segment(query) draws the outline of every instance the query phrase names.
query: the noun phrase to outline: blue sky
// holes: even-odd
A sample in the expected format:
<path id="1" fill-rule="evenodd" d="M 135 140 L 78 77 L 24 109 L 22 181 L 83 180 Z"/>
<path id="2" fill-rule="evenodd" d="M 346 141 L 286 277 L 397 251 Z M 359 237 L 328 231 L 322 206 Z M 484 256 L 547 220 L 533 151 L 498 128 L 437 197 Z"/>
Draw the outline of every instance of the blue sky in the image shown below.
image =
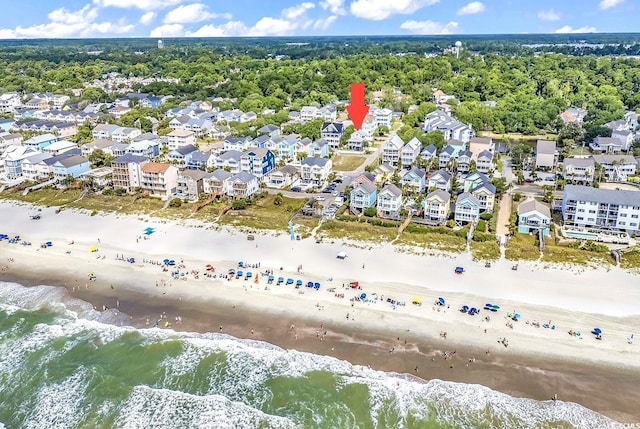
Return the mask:
<path id="1" fill-rule="evenodd" d="M 637 32 L 637 19 L 640 15 L 640 0 L 348 0 L 83 0 L 4 0 L 11 3 L 0 15 L 0 39 L 31 38 L 134 37 L 190 37 L 317 35 L 391 35 L 414 34 L 506 34 L 529 33 L 614 32 Z"/>

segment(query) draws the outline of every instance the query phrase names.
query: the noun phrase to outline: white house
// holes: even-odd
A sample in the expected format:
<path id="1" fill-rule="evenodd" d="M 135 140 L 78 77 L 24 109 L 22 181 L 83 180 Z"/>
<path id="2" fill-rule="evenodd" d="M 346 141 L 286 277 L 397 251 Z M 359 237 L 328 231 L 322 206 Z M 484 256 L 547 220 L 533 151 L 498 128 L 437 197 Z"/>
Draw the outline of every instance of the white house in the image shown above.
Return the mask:
<path id="1" fill-rule="evenodd" d="M 208 194 L 211 194 L 219 196 L 224 195 L 228 195 L 230 186 L 229 184 L 229 180 L 233 175 L 233 174 L 222 169 L 218 169 L 214 171 L 206 174 L 203 180 L 203 191 Z"/>
<path id="2" fill-rule="evenodd" d="M 322 126 L 321 131 L 321 137 L 327 141 L 330 147 L 335 149 L 339 147 L 341 139 L 344 133 L 344 128 L 342 123 L 329 122 L 325 122 Z"/>
<path id="3" fill-rule="evenodd" d="M 611 137 L 619 140 L 621 145 L 621 151 L 626 151 L 630 149 L 632 145 L 634 138 L 634 133 L 629 130 L 613 130 Z"/>
<path id="4" fill-rule="evenodd" d="M 451 174 L 444 170 L 437 170 L 430 175 L 428 181 L 428 189 L 438 189 L 449 192 L 451 188 Z"/>
<path id="5" fill-rule="evenodd" d="M 241 172 L 228 179 L 229 186 L 228 193 L 229 197 L 236 199 L 247 198 L 252 196 L 259 190 L 259 182 L 257 177 L 247 172 Z"/>
<path id="6" fill-rule="evenodd" d="M 0 96 L 0 112 L 5 113 L 13 113 L 14 109 L 22 105 L 20 95 L 14 92 L 10 93 L 5 93 Z"/>
<path id="7" fill-rule="evenodd" d="M 595 162 L 593 157 L 587 158 L 565 158 L 563 162 L 562 174 L 564 179 L 565 180 L 570 183 L 574 183 L 586 185 L 589 185 L 593 182 L 595 170 Z"/>
<path id="8" fill-rule="evenodd" d="M 383 148 L 382 158 L 382 162 L 387 163 L 393 166 L 397 166 L 399 162 L 402 149 L 404 145 L 404 141 L 395 133 L 385 144 Z"/>
<path id="9" fill-rule="evenodd" d="M 323 186 L 332 170 L 332 161 L 327 158 L 307 157 L 301 161 L 301 181 L 303 184 L 307 184 L 315 186 Z"/>
<path id="10" fill-rule="evenodd" d="M 614 182 L 627 181 L 629 175 L 636 175 L 637 161 L 632 155 L 594 155 L 593 160 L 604 168 L 607 180 Z"/>
<path id="11" fill-rule="evenodd" d="M 556 142 L 548 140 L 538 140 L 536 147 L 536 168 L 554 168 L 557 162 L 558 157 L 558 153 L 556 149 Z"/>
<path id="12" fill-rule="evenodd" d="M 123 143 L 128 142 L 134 141 L 132 140 L 142 134 L 141 130 L 137 128 L 127 127 L 120 127 L 114 131 L 111 135 L 112 140 Z"/>
<path id="13" fill-rule="evenodd" d="M 376 127 L 384 126 L 391 130 L 392 116 L 392 110 L 385 108 L 372 108 L 373 112 L 369 112 L 373 114 L 376 125 Z"/>
<path id="14" fill-rule="evenodd" d="M 401 148 L 401 164 L 403 168 L 408 169 L 413 165 L 417 158 L 420 153 L 421 147 L 421 142 L 415 137 L 414 137 Z"/>
<path id="15" fill-rule="evenodd" d="M 392 219 L 399 219 L 400 215 L 400 211 L 402 204 L 402 192 L 399 188 L 392 184 L 388 184 L 381 189 L 377 196 L 377 216 Z"/>
<path id="16" fill-rule="evenodd" d="M 437 130 L 442 132 L 445 140 L 456 139 L 461 141 L 467 144 L 474 135 L 473 129 L 470 125 L 466 125 L 452 117 L 442 110 L 437 110 L 426 115 L 425 120 L 424 130 L 428 132 Z"/>
<path id="17" fill-rule="evenodd" d="M 177 149 L 184 146 L 191 145 L 196 145 L 196 137 L 194 132 L 188 130 L 180 129 L 176 129 L 167 135 L 168 140 L 168 147 L 170 151 Z"/>

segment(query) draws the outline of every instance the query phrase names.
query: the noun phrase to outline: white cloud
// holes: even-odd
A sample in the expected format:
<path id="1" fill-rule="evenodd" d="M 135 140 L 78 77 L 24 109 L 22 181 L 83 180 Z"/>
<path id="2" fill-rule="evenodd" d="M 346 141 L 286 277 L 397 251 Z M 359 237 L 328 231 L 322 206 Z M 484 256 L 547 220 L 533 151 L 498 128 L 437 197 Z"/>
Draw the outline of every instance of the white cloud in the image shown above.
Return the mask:
<path id="1" fill-rule="evenodd" d="M 151 11 L 146 13 L 140 18 L 140 23 L 144 25 L 148 25 L 152 23 L 155 18 L 157 14 L 155 12 Z"/>
<path id="2" fill-rule="evenodd" d="M 357 17 L 372 20 L 383 20 L 392 15 L 397 14 L 411 14 L 425 7 L 438 3 L 440 0 L 356 0 L 351 3 L 350 8 L 351 13 Z"/>
<path id="3" fill-rule="evenodd" d="M 603 0 L 599 2 L 599 7 L 602 11 L 607 9 L 612 8 L 624 2 L 624 0 Z"/>
<path id="4" fill-rule="evenodd" d="M 184 26 L 180 24 L 166 24 L 155 28 L 150 32 L 150 37 L 182 37 L 184 34 Z"/>
<path id="5" fill-rule="evenodd" d="M 132 8 L 136 8 L 147 11 L 154 10 L 159 10 L 183 3 L 187 0 L 93 0 L 93 4 L 100 7 Z"/>
<path id="6" fill-rule="evenodd" d="M 291 34 L 299 25 L 295 23 L 284 19 L 269 17 L 262 17 L 249 31 L 247 36 L 279 36 Z"/>
<path id="7" fill-rule="evenodd" d="M 116 23 L 108 22 L 96 22 L 98 15 L 98 9 L 88 4 L 81 9 L 75 11 L 71 11 L 65 8 L 59 8 L 51 11 L 48 15 L 50 22 L 43 24 L 38 24 L 27 27 L 23 27 L 19 26 L 14 29 L 0 29 L 0 38 L 63 38 L 90 37 L 105 34 L 124 34 L 133 31 L 135 27 L 132 25 L 127 25 L 124 20 L 120 20 Z"/>
<path id="8" fill-rule="evenodd" d="M 473 1 L 458 10 L 457 15 L 460 15 L 475 14 L 483 12 L 485 8 L 484 4 L 478 1 Z"/>
<path id="9" fill-rule="evenodd" d="M 402 29 L 407 30 L 414 34 L 426 35 L 443 34 L 451 34 L 455 33 L 458 27 L 458 23 L 453 21 L 443 25 L 443 24 L 429 20 L 421 21 L 410 20 L 402 23 L 400 27 Z"/>
<path id="10" fill-rule="evenodd" d="M 238 36 L 247 34 L 249 30 L 241 21 L 231 21 L 220 25 L 208 24 L 203 26 L 195 32 L 188 32 L 186 35 L 190 37 L 223 37 Z"/>
<path id="11" fill-rule="evenodd" d="M 552 9 L 551 9 L 547 11 L 542 11 L 538 12 L 537 17 L 542 20 L 547 21 L 556 21 L 560 19 L 561 18 L 560 14 L 556 12 Z"/>
<path id="12" fill-rule="evenodd" d="M 282 11 L 282 18 L 289 20 L 294 20 L 301 17 L 305 15 L 306 11 L 314 8 L 316 4 L 309 2 L 303 2 L 301 4 L 287 8 Z"/>
<path id="13" fill-rule="evenodd" d="M 338 15 L 345 15 L 346 11 L 344 8 L 344 0 L 323 0 L 325 1 L 320 1 L 320 5 L 324 10 L 328 10 L 332 13 Z"/>
<path id="14" fill-rule="evenodd" d="M 330 27 L 337 18 L 337 16 L 336 15 L 332 15 L 324 19 L 317 19 L 313 24 L 313 29 L 316 30 L 325 30 Z"/>
<path id="15" fill-rule="evenodd" d="M 226 14 L 218 14 L 210 12 L 205 4 L 199 3 L 194 3 L 192 4 L 179 6 L 176 8 L 168 12 L 163 20 L 164 24 L 177 24 L 175 23 L 183 24 L 194 23 L 220 17 L 223 17 L 230 21 L 232 15 Z"/>
<path id="16" fill-rule="evenodd" d="M 555 29 L 555 33 L 593 33 L 597 31 L 595 27 L 591 26 L 586 26 L 580 27 L 575 29 L 568 25 L 566 25 L 556 30 Z"/>

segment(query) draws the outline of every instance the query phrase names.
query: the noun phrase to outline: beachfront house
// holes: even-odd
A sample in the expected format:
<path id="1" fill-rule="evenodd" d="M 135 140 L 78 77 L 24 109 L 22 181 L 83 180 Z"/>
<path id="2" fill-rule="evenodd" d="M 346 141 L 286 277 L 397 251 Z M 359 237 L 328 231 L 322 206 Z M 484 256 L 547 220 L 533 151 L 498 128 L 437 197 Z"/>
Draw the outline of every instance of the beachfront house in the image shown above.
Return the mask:
<path id="1" fill-rule="evenodd" d="M 562 171 L 561 173 L 565 181 L 572 184 L 591 185 L 594 179 L 595 167 L 595 162 L 593 157 L 587 158 L 565 158 L 562 164 Z"/>
<path id="2" fill-rule="evenodd" d="M 451 188 L 451 174 L 444 170 L 437 170 L 429 176 L 427 184 L 429 189 L 439 189 L 444 191 L 449 192 Z"/>
<path id="3" fill-rule="evenodd" d="M 408 187 L 412 192 L 419 193 L 423 192 L 426 186 L 426 174 L 425 170 L 415 167 L 413 167 L 402 176 L 401 181 L 401 185 L 404 187 Z"/>
<path id="4" fill-rule="evenodd" d="M 240 161 L 242 157 L 242 152 L 234 150 L 230 150 L 216 157 L 215 168 L 225 169 L 233 174 L 236 174 L 240 172 Z"/>
<path id="5" fill-rule="evenodd" d="M 392 166 L 396 167 L 400 161 L 400 156 L 402 149 L 404 145 L 404 141 L 395 133 L 383 146 L 382 161 L 383 163 L 387 163 Z"/>
<path id="6" fill-rule="evenodd" d="M 630 234 L 640 234 L 640 192 L 629 190 L 614 190 L 575 185 L 566 185 L 564 191 L 562 205 L 562 214 L 565 227 L 579 230 L 596 231 L 628 232 Z"/>
<path id="7" fill-rule="evenodd" d="M 59 160 L 53 164 L 53 174 L 60 180 L 70 177 L 77 178 L 83 173 L 89 171 L 89 160 L 79 155 L 75 155 Z"/>
<path id="8" fill-rule="evenodd" d="M 267 181 L 266 182 L 268 187 L 277 188 L 281 188 L 291 186 L 294 182 L 299 176 L 298 169 L 291 165 L 286 165 L 279 168 L 274 169 L 267 177 Z"/>
<path id="9" fill-rule="evenodd" d="M 556 142 L 548 140 L 538 140 L 536 146 L 536 159 L 535 164 L 537 169 L 551 169 L 555 167 L 557 163 L 558 157 L 558 152 L 556 149 Z"/>
<path id="10" fill-rule="evenodd" d="M 458 196 L 455 204 L 454 217 L 456 224 L 460 226 L 472 222 L 478 222 L 480 211 L 480 203 L 477 198 L 468 192 L 464 192 Z"/>
<path id="11" fill-rule="evenodd" d="M 533 198 L 530 198 L 519 204 L 517 209 L 518 217 L 518 233 L 528 234 L 531 233 L 538 234 L 541 230 L 544 237 L 549 236 L 550 235 L 551 213 L 549 207 L 539 202 Z"/>
<path id="12" fill-rule="evenodd" d="M 32 155 L 27 158 L 22 160 L 21 164 L 22 170 L 22 176 L 29 180 L 37 180 L 49 176 L 49 169 L 47 165 L 41 162 L 52 157 L 50 154 L 38 152 Z M 40 167 L 44 165 L 44 168 Z"/>
<path id="13" fill-rule="evenodd" d="M 348 149 L 352 151 L 360 152 L 364 152 L 364 142 L 365 138 L 364 138 L 363 134 L 358 131 L 352 133 L 347 142 Z"/>
<path id="14" fill-rule="evenodd" d="M 487 181 L 484 181 L 470 189 L 470 193 L 479 201 L 480 205 L 480 211 L 483 212 L 492 213 L 495 203 L 495 196 L 496 190 L 495 186 L 491 183 Z"/>
<path id="15" fill-rule="evenodd" d="M 615 182 L 626 181 L 630 175 L 635 175 L 637 167 L 637 161 L 632 155 L 614 155 L 608 154 L 606 155 L 594 155 L 593 158 L 594 162 L 600 164 L 604 170 L 607 181 Z M 598 176 L 599 181 L 603 179 Z"/>
<path id="16" fill-rule="evenodd" d="M 402 191 L 396 186 L 392 184 L 386 184 L 380 191 L 377 196 L 377 216 L 382 218 L 395 219 L 399 219 L 403 200 L 402 195 Z"/>
<path id="17" fill-rule="evenodd" d="M 210 173 L 207 173 L 203 179 L 203 191 L 216 197 L 219 197 L 223 195 L 227 195 L 229 192 L 229 179 L 234 175 L 222 169 L 218 169 Z"/>
<path id="18" fill-rule="evenodd" d="M 136 188 L 141 186 L 142 170 L 142 166 L 149 162 L 149 158 L 145 157 L 128 154 L 116 158 L 111 161 L 111 166 L 113 170 L 112 179 L 113 185 L 115 189 L 124 189 L 129 192 Z"/>
<path id="19" fill-rule="evenodd" d="M 377 188 L 375 184 L 367 180 L 363 180 L 358 184 L 354 186 L 350 194 L 350 209 L 355 212 L 361 212 L 368 208 L 373 206 L 376 204 L 377 194 Z"/>
<path id="20" fill-rule="evenodd" d="M 275 158 L 274 154 L 271 150 L 262 148 L 250 147 L 247 151 L 243 153 L 240 159 L 240 171 L 250 173 L 257 177 L 259 180 L 275 168 Z"/>
<path id="21" fill-rule="evenodd" d="M 81 174 L 79 177 L 80 180 L 88 181 L 92 182 L 94 188 L 101 189 L 112 185 L 112 179 L 113 169 L 110 167 L 98 167 L 100 168 L 91 169 Z"/>
<path id="22" fill-rule="evenodd" d="M 186 169 L 179 172 L 177 178 L 177 194 L 191 202 L 195 202 L 199 200 L 200 195 L 204 193 L 204 180 L 203 180 L 207 173 L 200 170 L 192 170 Z"/>
<path id="23" fill-rule="evenodd" d="M 421 147 L 421 142 L 414 136 L 410 141 L 401 148 L 400 156 L 401 160 L 401 164 L 404 169 L 410 169 L 420 153 Z"/>
<path id="24" fill-rule="evenodd" d="M 449 216 L 451 205 L 451 198 L 450 193 L 439 189 L 437 189 L 427 195 L 423 202 L 423 218 L 431 224 L 436 225 L 441 225 L 445 224 Z"/>
<path id="25" fill-rule="evenodd" d="M 22 161 L 38 153 L 35 149 L 23 146 L 10 145 L 8 146 L 0 159 L 4 165 L 4 169 L 7 179 L 13 180 L 22 176 Z"/>
<path id="26" fill-rule="evenodd" d="M 229 198 L 236 199 L 249 198 L 255 194 L 259 189 L 259 182 L 257 177 L 247 172 L 241 172 L 228 179 L 229 186 L 228 191 Z"/>
<path id="27" fill-rule="evenodd" d="M 150 195 L 166 199 L 175 194 L 177 189 L 178 169 L 173 165 L 166 163 L 148 162 L 141 167 L 142 176 L 141 179 L 141 185 L 142 190 Z"/>
<path id="28" fill-rule="evenodd" d="M 330 148 L 337 149 L 340 145 L 340 141 L 344 133 L 344 127 L 342 123 L 334 122 L 323 122 L 321 129 L 321 137 L 328 143 Z"/>
<path id="29" fill-rule="evenodd" d="M 332 170 L 332 161 L 328 158 L 306 157 L 301 162 L 301 183 L 306 185 L 317 186 L 323 186 L 326 182 L 328 177 Z"/>
<path id="30" fill-rule="evenodd" d="M 167 134 L 167 142 L 169 150 L 174 150 L 184 146 L 191 145 L 196 145 L 196 137 L 194 132 L 187 130 L 181 129 L 177 129 Z"/>

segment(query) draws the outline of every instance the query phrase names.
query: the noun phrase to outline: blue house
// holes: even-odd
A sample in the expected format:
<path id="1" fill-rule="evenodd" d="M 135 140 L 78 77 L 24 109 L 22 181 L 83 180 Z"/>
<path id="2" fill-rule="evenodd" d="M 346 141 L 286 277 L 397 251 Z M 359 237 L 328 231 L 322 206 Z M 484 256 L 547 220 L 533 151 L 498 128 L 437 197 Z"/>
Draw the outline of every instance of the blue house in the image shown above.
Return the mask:
<path id="1" fill-rule="evenodd" d="M 271 138 L 276 137 L 278 136 L 280 132 L 280 128 L 277 126 L 273 124 L 268 124 L 264 126 L 257 130 L 257 134 L 260 135 L 265 135 Z"/>
<path id="2" fill-rule="evenodd" d="M 424 191 L 426 184 L 426 172 L 419 168 L 413 167 L 402 177 L 401 182 L 403 186 L 405 185 L 411 187 L 416 192 L 420 193 Z"/>
<path id="3" fill-rule="evenodd" d="M 278 140 L 275 146 L 275 150 L 277 150 L 280 158 L 287 157 L 294 160 L 297 138 L 292 136 L 287 136 L 279 139 L 273 138 Z"/>
<path id="4" fill-rule="evenodd" d="M 206 170 L 209 159 L 212 156 L 210 152 L 195 151 L 191 155 L 190 159 L 187 163 L 187 168 L 191 169 L 195 169 Z"/>
<path id="5" fill-rule="evenodd" d="M 329 156 L 329 144 L 324 138 L 320 138 L 309 145 L 309 149 L 308 150 L 309 156 L 314 157 L 320 157 L 324 158 Z"/>
<path id="6" fill-rule="evenodd" d="M 366 209 L 375 205 L 377 198 L 377 187 L 372 183 L 368 181 L 362 181 L 351 191 L 350 196 L 350 208 L 355 209 L 362 211 Z"/>
<path id="7" fill-rule="evenodd" d="M 154 109 L 159 107 L 164 103 L 164 99 L 163 97 L 151 96 L 147 96 L 147 97 L 140 100 L 140 105 L 144 107 L 150 108 L 154 108 Z"/>
<path id="8" fill-rule="evenodd" d="M 170 160 L 177 161 L 179 164 L 184 165 L 188 164 L 190 160 L 193 153 L 197 152 L 197 148 L 192 144 L 180 147 L 169 152 L 168 157 Z"/>
<path id="9" fill-rule="evenodd" d="M 251 142 L 251 147 L 263 148 L 267 147 L 267 145 L 271 140 L 270 136 L 266 135 L 260 135 Z"/>
<path id="10" fill-rule="evenodd" d="M 274 169 L 276 164 L 274 154 L 270 149 L 252 147 L 243 153 L 240 159 L 240 171 L 252 174 L 260 179 Z"/>
<path id="11" fill-rule="evenodd" d="M 143 156 L 150 158 L 156 158 L 159 154 L 159 141 L 142 140 L 144 141 L 135 141 L 129 144 L 127 148 L 125 153 L 129 153 L 134 155 Z"/>
<path id="12" fill-rule="evenodd" d="M 533 233 L 537 233 L 541 229 L 545 237 L 550 235 L 550 231 L 551 215 L 550 208 L 534 199 L 530 199 L 519 204 L 518 209 L 518 232 L 526 234 Z"/>
<path id="13" fill-rule="evenodd" d="M 83 173 L 89 171 L 89 160 L 79 155 L 72 156 L 57 160 L 52 166 L 54 176 L 61 180 L 69 176 L 76 178 L 80 176 Z"/>
<path id="14" fill-rule="evenodd" d="M 23 145 L 34 149 L 41 150 L 50 145 L 58 141 L 60 139 L 53 134 L 47 133 L 48 134 L 36 135 L 34 136 L 24 142 Z"/>
<path id="15" fill-rule="evenodd" d="M 9 132 L 15 123 L 15 120 L 13 119 L 0 118 L 0 130 L 2 130 L 6 132 Z"/>

